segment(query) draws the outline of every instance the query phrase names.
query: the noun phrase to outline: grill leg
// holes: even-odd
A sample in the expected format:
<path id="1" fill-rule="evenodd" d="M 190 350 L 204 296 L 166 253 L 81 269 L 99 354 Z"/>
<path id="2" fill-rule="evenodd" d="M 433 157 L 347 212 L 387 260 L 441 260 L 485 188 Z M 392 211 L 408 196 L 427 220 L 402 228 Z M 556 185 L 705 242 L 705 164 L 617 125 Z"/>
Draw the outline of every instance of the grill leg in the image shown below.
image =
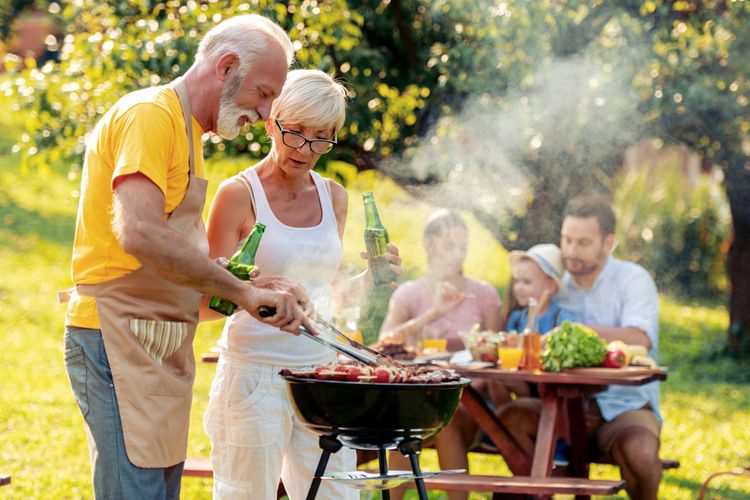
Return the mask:
<path id="1" fill-rule="evenodd" d="M 398 447 L 399 451 L 403 454 L 409 457 L 413 473 L 416 477 L 415 482 L 418 494 L 420 500 L 428 500 L 428 497 L 422 476 L 419 461 L 419 455 L 421 451 L 421 439 L 410 439 L 402 442 Z"/>
<path id="2" fill-rule="evenodd" d="M 386 454 L 386 450 L 381 448 L 382 449 L 378 449 L 378 453 L 379 471 L 381 475 L 386 475 L 388 471 L 387 461 Z M 390 500 L 390 490 L 381 490 L 381 496 L 382 500 Z"/>
<path id="3" fill-rule="evenodd" d="M 321 436 L 319 439 L 319 446 L 323 451 L 317 466 L 316 471 L 307 494 L 306 500 L 313 500 L 316 496 L 320 485 L 321 479 L 325 471 L 330 455 L 338 451 L 342 446 L 335 436 Z"/>

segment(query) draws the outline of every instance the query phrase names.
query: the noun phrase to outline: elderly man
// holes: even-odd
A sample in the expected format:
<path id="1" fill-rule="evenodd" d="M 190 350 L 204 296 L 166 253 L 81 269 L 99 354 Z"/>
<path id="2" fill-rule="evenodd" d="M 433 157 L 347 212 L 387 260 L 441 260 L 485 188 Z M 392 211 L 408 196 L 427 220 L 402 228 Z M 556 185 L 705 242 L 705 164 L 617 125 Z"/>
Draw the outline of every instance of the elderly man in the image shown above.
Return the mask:
<path id="1" fill-rule="evenodd" d="M 559 297 L 560 305 L 578 316 L 606 341 L 621 340 L 628 344 L 640 344 L 647 348 L 651 357 L 656 359 L 658 347 L 658 296 L 656 286 L 647 271 L 639 265 L 614 258 L 610 254 L 614 244 L 615 216 L 609 202 L 600 196 L 587 196 L 571 200 L 565 208 L 561 234 L 561 251 L 566 272 L 563 279 L 564 287 Z M 656 499 L 662 470 L 659 458 L 661 416 L 659 412 L 659 384 L 655 382 L 638 387 L 613 386 L 588 401 L 587 426 L 590 436 L 603 456 L 612 460 L 619 466 L 630 497 L 636 499 Z M 527 400 L 512 403 L 501 409 L 500 417 L 525 446 L 533 445 L 541 404 Z"/>
<path id="2" fill-rule="evenodd" d="M 122 97 L 102 118 L 88 139 L 73 252 L 72 275 L 76 286 L 70 291 L 65 334 L 65 363 L 72 387 L 85 421 L 91 457 L 96 498 L 129 498 L 148 499 L 179 498 L 182 467 L 186 454 L 190 405 L 195 368 L 192 344 L 202 294 L 218 295 L 234 302 L 263 321 L 291 332 L 307 321 L 299 304 L 308 302 L 299 286 L 273 279 L 274 290 L 258 288 L 239 280 L 209 257 L 202 215 L 207 182 L 203 177 L 202 134 L 209 131 L 233 139 L 245 124 L 267 119 L 273 99 L 281 92 L 293 54 L 292 44 L 282 28 L 257 14 L 232 17 L 211 29 L 200 44 L 194 64 L 183 77 L 166 86 L 140 90 Z M 271 318 L 257 317 L 260 305 L 276 309 Z"/>

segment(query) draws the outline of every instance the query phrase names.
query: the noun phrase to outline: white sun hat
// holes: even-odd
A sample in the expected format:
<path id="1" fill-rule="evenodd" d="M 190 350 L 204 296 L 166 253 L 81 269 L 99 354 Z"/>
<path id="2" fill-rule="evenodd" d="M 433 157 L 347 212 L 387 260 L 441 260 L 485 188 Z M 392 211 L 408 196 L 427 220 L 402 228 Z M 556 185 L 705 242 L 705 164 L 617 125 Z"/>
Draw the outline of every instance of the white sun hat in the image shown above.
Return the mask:
<path id="1" fill-rule="evenodd" d="M 538 244 L 530 248 L 526 251 L 516 250 L 510 252 L 509 257 L 511 265 L 522 259 L 527 258 L 533 260 L 541 269 L 545 274 L 552 278 L 561 286 L 563 271 L 563 265 L 561 256 L 561 252 L 558 246 L 554 244 Z"/>

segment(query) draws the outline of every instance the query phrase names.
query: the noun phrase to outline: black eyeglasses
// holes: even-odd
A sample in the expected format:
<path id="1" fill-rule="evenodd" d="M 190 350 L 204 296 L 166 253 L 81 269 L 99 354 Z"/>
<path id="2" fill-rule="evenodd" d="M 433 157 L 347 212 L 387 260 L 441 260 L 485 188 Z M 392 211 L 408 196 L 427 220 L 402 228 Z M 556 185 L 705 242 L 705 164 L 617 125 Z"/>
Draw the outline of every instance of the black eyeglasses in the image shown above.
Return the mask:
<path id="1" fill-rule="evenodd" d="M 321 139 L 309 139 L 300 133 L 284 129 L 281 125 L 278 119 L 275 119 L 275 123 L 282 135 L 282 142 L 287 146 L 294 149 L 299 149 L 309 142 L 312 152 L 319 154 L 327 154 L 337 143 L 336 136 L 333 140 Z"/>

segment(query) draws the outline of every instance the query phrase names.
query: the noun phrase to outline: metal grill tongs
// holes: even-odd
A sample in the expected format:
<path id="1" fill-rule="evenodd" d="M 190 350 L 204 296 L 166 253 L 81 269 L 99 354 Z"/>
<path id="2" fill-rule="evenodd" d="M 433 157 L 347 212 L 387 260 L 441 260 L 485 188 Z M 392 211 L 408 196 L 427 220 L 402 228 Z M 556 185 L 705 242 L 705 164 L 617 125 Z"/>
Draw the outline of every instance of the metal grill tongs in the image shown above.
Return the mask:
<path id="1" fill-rule="evenodd" d="M 319 334 L 314 334 L 303 325 L 298 328 L 299 333 L 355 361 L 369 366 L 404 367 L 403 364 L 359 342 L 352 339 L 337 329 L 318 315 L 314 313 L 308 313 L 308 317 L 316 324 Z M 264 317 L 274 316 L 275 312 L 273 308 L 263 306 L 259 307 L 259 316 Z"/>

